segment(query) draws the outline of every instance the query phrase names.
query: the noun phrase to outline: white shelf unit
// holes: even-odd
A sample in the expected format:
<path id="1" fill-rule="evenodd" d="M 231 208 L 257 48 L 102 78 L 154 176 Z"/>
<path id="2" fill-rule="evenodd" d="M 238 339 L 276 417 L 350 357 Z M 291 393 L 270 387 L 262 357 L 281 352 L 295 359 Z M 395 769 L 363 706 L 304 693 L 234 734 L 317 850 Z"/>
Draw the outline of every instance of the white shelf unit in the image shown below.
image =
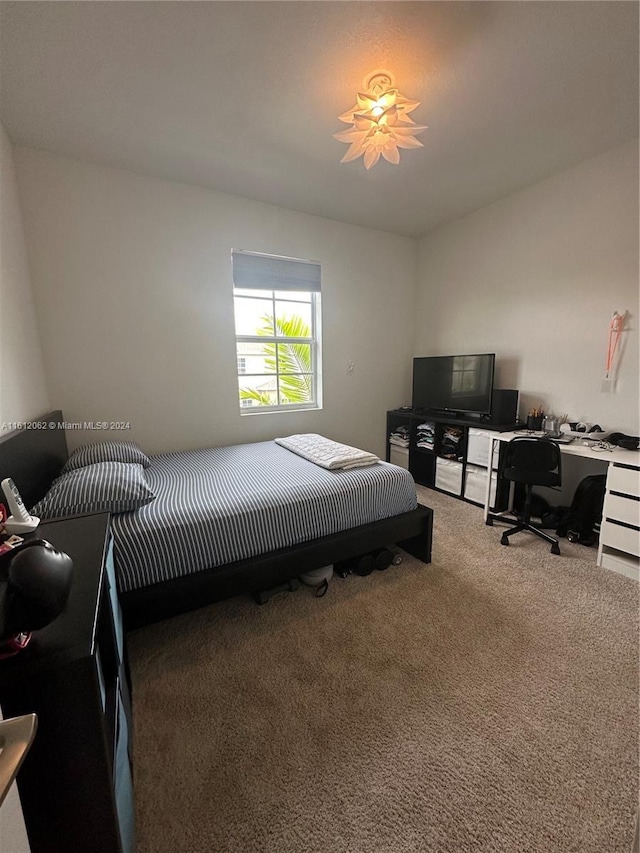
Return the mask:
<path id="1" fill-rule="evenodd" d="M 640 466 L 635 464 L 611 463 L 608 468 L 606 488 L 597 561 L 598 565 L 638 580 L 640 579 Z"/>

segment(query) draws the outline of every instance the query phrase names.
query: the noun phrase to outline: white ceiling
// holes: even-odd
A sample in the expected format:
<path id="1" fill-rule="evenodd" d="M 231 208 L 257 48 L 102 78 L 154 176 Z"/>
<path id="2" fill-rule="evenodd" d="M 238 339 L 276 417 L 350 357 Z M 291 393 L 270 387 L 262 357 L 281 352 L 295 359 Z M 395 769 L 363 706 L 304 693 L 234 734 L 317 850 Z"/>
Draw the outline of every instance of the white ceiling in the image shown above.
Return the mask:
<path id="1" fill-rule="evenodd" d="M 323 2 L 8 2 L 0 2 L 0 117 L 13 142 L 96 162 L 196 184 L 330 218 L 416 236 L 638 135 L 638 3 L 630 2 Z M 361 161 L 338 163 L 348 147 L 331 136 L 345 127 L 336 117 L 352 105 L 365 77 L 376 69 L 388 69 L 403 94 L 422 101 L 412 118 L 430 128 L 420 136 L 423 149 L 402 151 L 398 167 L 382 161 L 367 173 Z"/>

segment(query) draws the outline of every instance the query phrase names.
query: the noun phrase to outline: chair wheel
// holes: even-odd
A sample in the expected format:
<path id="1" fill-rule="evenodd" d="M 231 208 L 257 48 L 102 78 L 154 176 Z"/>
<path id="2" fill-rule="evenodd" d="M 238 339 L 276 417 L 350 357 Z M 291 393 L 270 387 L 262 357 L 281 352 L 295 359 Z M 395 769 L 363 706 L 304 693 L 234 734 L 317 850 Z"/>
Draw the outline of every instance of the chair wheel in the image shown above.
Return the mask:
<path id="1" fill-rule="evenodd" d="M 555 544 L 551 546 L 550 553 L 557 555 L 560 555 L 560 549 L 558 544 Z"/>
<path id="2" fill-rule="evenodd" d="M 501 538 L 500 542 L 502 545 L 507 546 L 509 545 L 509 541 L 507 537 L 503 535 Z"/>

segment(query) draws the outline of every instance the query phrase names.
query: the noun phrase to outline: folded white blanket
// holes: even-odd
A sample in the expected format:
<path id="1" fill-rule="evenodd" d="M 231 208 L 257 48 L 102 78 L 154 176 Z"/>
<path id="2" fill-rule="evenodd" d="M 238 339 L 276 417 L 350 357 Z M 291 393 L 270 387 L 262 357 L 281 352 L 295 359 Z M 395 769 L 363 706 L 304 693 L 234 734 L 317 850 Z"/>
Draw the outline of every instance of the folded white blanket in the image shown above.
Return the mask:
<path id="1" fill-rule="evenodd" d="M 376 455 L 350 446 L 339 443 L 317 434 L 299 434 L 286 437 L 273 439 L 276 443 L 312 462 L 324 468 L 331 470 L 339 469 L 344 470 L 371 465 L 380 461 Z"/>

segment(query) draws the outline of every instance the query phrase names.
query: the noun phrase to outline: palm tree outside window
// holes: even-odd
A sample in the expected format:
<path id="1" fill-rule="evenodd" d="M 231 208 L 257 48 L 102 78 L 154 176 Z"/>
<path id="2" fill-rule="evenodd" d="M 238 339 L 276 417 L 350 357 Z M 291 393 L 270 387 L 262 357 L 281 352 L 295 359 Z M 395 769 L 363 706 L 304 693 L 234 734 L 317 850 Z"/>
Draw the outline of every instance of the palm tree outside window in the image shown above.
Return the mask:
<path id="1" fill-rule="evenodd" d="M 234 269 L 234 298 L 239 400 L 241 414 L 317 408 L 321 408 L 320 356 L 320 289 L 301 289 L 308 284 L 303 277 L 310 262 L 252 253 L 233 252 L 232 257 Z M 256 283 L 281 283 L 284 289 L 256 287 Z M 242 268 L 248 254 L 251 265 L 249 279 Z M 237 287 L 236 280 L 251 286 Z"/>

